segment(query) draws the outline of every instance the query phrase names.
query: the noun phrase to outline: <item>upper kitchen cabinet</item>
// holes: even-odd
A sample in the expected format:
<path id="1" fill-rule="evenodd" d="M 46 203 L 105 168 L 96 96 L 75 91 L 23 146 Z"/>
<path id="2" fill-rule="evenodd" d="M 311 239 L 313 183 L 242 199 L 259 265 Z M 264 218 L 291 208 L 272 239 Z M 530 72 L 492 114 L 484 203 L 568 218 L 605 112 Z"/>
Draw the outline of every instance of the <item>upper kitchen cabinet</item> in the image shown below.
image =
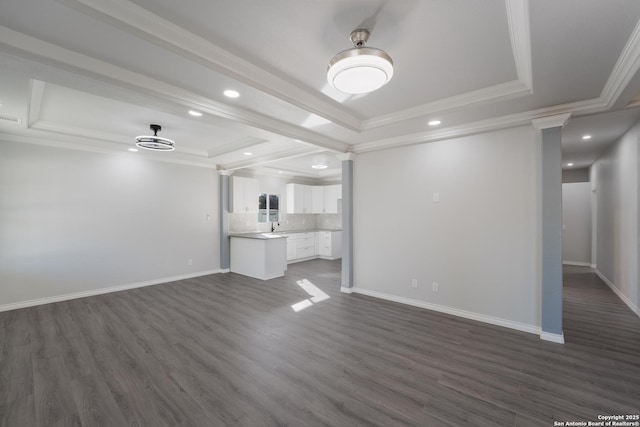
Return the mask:
<path id="1" fill-rule="evenodd" d="M 322 213 L 333 214 L 338 213 L 338 199 L 341 199 L 341 185 L 317 186 L 312 186 L 297 184 L 287 184 L 287 213 L 309 213 L 324 214 Z"/>
<path id="2" fill-rule="evenodd" d="M 289 183 L 291 184 L 287 184 L 287 196 L 286 205 L 287 207 L 286 212 L 290 214 L 307 213 L 312 213 L 312 203 L 313 193 L 312 186 L 299 184 Z"/>
<path id="3" fill-rule="evenodd" d="M 312 186 L 312 209 L 311 213 L 317 214 L 318 213 L 324 213 L 324 207 L 325 203 L 324 199 L 325 195 L 324 186 Z"/>
<path id="4" fill-rule="evenodd" d="M 234 213 L 258 213 L 258 208 L 259 195 L 258 190 L 258 180 L 254 178 L 249 178 L 236 176 L 232 176 L 232 201 L 231 205 Z"/>
<path id="5" fill-rule="evenodd" d="M 324 186 L 324 199 L 323 197 L 324 204 L 324 208 L 322 213 L 333 214 L 338 213 L 338 200 L 342 198 L 342 186 L 338 184 L 339 185 L 334 185 Z"/>

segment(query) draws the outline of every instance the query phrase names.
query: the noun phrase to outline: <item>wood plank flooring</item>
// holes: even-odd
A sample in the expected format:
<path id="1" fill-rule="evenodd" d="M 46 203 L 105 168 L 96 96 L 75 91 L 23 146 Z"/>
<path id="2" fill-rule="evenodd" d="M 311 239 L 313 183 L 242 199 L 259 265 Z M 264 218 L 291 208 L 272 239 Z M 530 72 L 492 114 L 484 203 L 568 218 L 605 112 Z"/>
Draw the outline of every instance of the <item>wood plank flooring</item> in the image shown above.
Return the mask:
<path id="1" fill-rule="evenodd" d="M 542 341 L 537 336 L 362 296 L 339 293 L 340 262 L 318 260 L 290 265 L 286 277 L 265 282 L 230 273 L 208 276 L 144 288 L 0 313 L 0 425 L 8 426 L 362 426 L 552 426 L 554 421 L 596 421 L 598 415 L 640 414 L 640 320 L 593 274 L 584 269 L 567 269 L 565 277 L 565 346 Z M 295 282 L 306 278 L 331 297 L 296 313 L 290 306 L 311 297 Z"/>

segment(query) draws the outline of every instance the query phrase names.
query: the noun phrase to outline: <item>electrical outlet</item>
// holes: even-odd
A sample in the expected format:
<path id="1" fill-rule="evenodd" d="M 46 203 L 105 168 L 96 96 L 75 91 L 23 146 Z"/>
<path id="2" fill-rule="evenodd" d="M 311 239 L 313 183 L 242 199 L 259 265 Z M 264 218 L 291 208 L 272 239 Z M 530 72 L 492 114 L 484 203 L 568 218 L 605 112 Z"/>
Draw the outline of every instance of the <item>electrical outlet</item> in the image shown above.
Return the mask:
<path id="1" fill-rule="evenodd" d="M 187 264 L 189 265 L 193 265 L 193 261 L 192 259 L 188 259 L 188 260 Z"/>
<path id="2" fill-rule="evenodd" d="M 439 193 L 433 193 L 433 201 L 434 203 L 438 203 L 440 202 L 440 198 Z"/>
<path id="3" fill-rule="evenodd" d="M 439 284 L 437 282 L 433 282 L 432 285 L 432 291 L 437 293 L 438 291 L 439 293 Z"/>
<path id="4" fill-rule="evenodd" d="M 411 284 L 412 288 L 416 288 L 418 287 L 418 283 L 417 279 L 412 279 Z"/>

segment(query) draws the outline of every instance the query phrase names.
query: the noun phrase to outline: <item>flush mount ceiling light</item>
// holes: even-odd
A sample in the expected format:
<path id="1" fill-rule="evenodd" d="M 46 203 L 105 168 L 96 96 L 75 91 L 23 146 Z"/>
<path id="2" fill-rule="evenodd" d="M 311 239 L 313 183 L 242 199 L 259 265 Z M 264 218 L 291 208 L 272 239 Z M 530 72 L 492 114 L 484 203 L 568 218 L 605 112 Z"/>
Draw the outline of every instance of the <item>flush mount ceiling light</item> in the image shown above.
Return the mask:
<path id="1" fill-rule="evenodd" d="M 311 166 L 313 167 L 311 168 L 316 169 L 327 169 L 328 167 L 328 165 L 324 164 L 315 164 Z"/>
<path id="2" fill-rule="evenodd" d="M 356 29 L 351 33 L 350 38 L 355 47 L 338 53 L 330 62 L 327 73 L 328 82 L 335 88 L 345 93 L 356 94 L 368 93 L 376 90 L 388 83 L 393 75 L 393 61 L 387 53 L 379 49 L 365 46 L 370 34 L 367 29 Z"/>
<path id="3" fill-rule="evenodd" d="M 583 140 L 587 140 L 591 139 L 592 136 L 587 134 L 588 135 L 583 135 L 582 138 Z"/>
<path id="4" fill-rule="evenodd" d="M 161 131 L 161 126 L 156 124 L 151 124 L 150 129 L 154 132 L 154 136 L 136 136 L 136 146 L 146 149 L 150 150 L 161 151 L 171 151 L 175 149 L 174 145 L 175 145 L 174 141 L 164 138 L 157 136 L 157 132 Z"/>

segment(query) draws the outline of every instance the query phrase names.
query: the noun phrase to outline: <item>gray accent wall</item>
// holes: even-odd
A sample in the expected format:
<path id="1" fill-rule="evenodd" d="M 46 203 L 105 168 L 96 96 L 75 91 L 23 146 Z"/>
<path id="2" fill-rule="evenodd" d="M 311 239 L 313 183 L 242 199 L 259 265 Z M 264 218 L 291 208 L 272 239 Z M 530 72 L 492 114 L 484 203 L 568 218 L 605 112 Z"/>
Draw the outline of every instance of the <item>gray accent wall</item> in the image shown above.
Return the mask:
<path id="1" fill-rule="evenodd" d="M 639 245 L 638 226 L 639 216 L 638 207 L 639 177 L 639 134 L 640 124 L 636 125 L 604 152 L 591 168 L 592 184 L 595 191 L 597 220 L 596 258 L 598 272 L 612 284 L 627 304 L 631 304 L 639 315 L 638 264 L 639 258 L 638 243 Z"/>
<path id="2" fill-rule="evenodd" d="M 591 184 L 588 182 L 576 182 L 562 184 L 562 215 L 563 219 L 562 242 L 562 257 L 563 263 L 580 265 L 581 264 L 591 266 L 591 229 L 592 225 L 591 220 Z"/>
<path id="3" fill-rule="evenodd" d="M 514 128 L 430 143 L 360 154 L 356 157 L 353 182 L 354 217 L 354 287 L 363 293 L 456 314 L 531 332 L 538 332 L 540 325 L 539 250 L 538 241 L 539 143 L 536 131 L 530 126 Z"/>
<path id="4" fill-rule="evenodd" d="M 341 286 L 345 288 L 349 288 L 353 287 L 354 281 L 354 242 L 353 238 L 354 234 L 354 160 L 343 160 L 342 163 L 342 255 L 342 277 Z"/>
<path id="5" fill-rule="evenodd" d="M 137 153 L 105 154 L 2 141 L 0 149 L 0 307 L 25 302 L 114 287 L 120 287 L 171 278 L 209 273 L 219 269 L 218 178 L 215 170 L 143 159 Z"/>
<path id="6" fill-rule="evenodd" d="M 225 270 L 230 268 L 230 239 L 229 235 L 230 229 L 230 193 L 231 189 L 230 184 L 230 174 L 220 173 L 219 177 L 220 187 L 220 210 L 219 208 L 220 216 L 220 268 Z"/>
<path id="7" fill-rule="evenodd" d="M 541 245 L 542 263 L 541 267 L 542 279 L 542 320 L 541 327 L 543 333 L 562 335 L 562 163 L 561 140 L 561 127 L 542 129 L 541 182 L 542 199 L 541 204 L 541 224 L 542 228 Z"/>

